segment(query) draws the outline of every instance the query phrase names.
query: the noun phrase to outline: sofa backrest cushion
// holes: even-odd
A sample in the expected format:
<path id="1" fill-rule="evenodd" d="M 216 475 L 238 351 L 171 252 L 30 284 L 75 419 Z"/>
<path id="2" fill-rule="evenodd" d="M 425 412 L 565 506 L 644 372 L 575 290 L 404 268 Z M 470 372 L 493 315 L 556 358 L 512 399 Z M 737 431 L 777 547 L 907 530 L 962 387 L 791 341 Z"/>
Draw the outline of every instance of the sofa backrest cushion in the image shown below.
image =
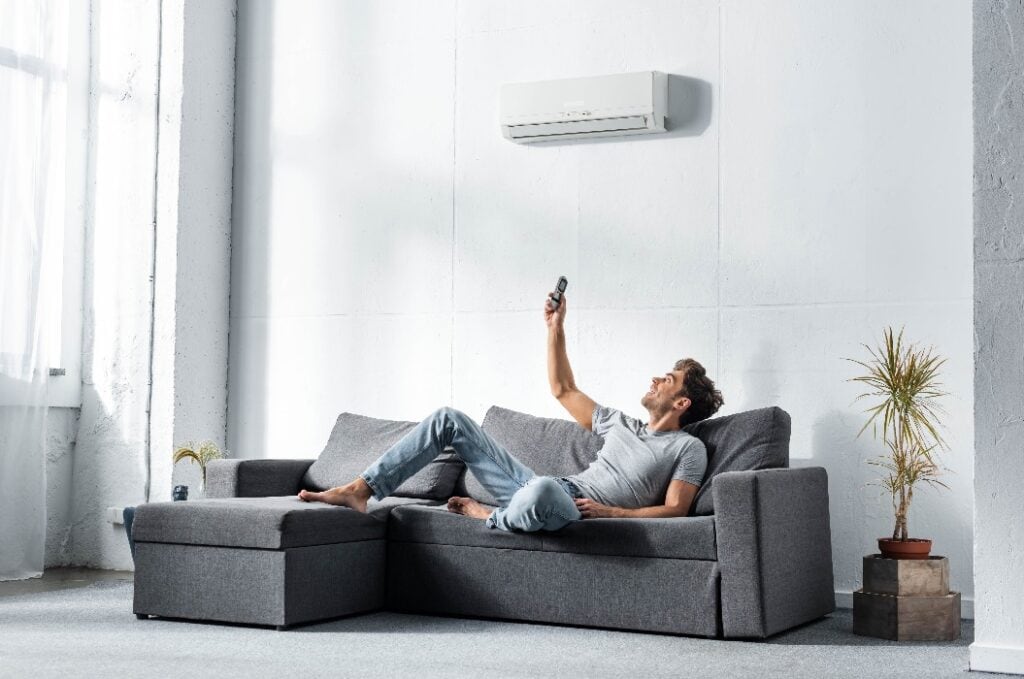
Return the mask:
<path id="1" fill-rule="evenodd" d="M 769 407 L 701 421 L 687 426 L 683 429 L 704 442 L 708 456 L 707 467 L 704 480 L 696 496 L 691 515 L 709 515 L 714 513 L 711 488 L 715 476 L 726 471 L 747 471 L 763 469 L 788 467 L 791 420 L 787 412 L 778 407 Z"/>
<path id="2" fill-rule="evenodd" d="M 560 419 L 539 417 L 492 405 L 486 414 L 481 428 L 503 446 L 514 456 L 539 475 L 554 476 L 567 476 L 584 470 L 596 457 L 604 442 L 602 438 L 581 427 L 576 422 Z M 478 501 L 493 505 L 497 504 L 496 500 L 477 480 L 470 472 L 466 472 L 465 485 L 467 493 Z"/>
<path id="3" fill-rule="evenodd" d="M 310 466 L 303 479 L 307 489 L 324 489 L 349 483 L 375 461 L 378 457 L 412 430 L 418 424 L 413 422 L 384 420 L 346 412 L 339 415 L 325 447 L 316 461 Z M 463 462 L 448 450 L 399 486 L 393 494 L 397 496 L 445 500 L 453 494 L 455 484 L 464 469 Z"/>

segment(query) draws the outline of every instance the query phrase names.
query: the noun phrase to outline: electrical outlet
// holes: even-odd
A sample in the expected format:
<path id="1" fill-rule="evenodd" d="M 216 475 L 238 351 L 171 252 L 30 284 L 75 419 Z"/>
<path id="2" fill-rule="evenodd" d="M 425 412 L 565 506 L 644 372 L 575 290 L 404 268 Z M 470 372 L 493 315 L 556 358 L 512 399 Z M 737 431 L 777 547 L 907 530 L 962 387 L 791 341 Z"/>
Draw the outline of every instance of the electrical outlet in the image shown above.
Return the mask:
<path id="1" fill-rule="evenodd" d="M 109 507 L 107 511 L 108 519 L 112 524 L 119 525 L 123 525 L 123 508 L 119 507 Z"/>

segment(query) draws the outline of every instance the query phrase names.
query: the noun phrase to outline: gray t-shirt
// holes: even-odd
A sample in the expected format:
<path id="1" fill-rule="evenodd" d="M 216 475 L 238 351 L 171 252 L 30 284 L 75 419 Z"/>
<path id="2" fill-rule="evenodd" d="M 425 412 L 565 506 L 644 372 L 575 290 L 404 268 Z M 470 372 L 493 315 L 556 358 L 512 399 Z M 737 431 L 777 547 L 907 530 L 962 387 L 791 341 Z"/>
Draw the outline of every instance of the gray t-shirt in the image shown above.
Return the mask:
<path id="1" fill-rule="evenodd" d="M 628 508 L 638 508 L 663 504 L 670 480 L 680 480 L 701 486 L 707 463 L 706 448 L 700 440 L 683 431 L 659 432 L 649 430 L 647 425 L 614 409 L 597 405 L 592 416 L 592 431 L 606 440 L 596 459 L 585 471 L 567 478 L 580 488 L 584 496 L 606 505 Z"/>

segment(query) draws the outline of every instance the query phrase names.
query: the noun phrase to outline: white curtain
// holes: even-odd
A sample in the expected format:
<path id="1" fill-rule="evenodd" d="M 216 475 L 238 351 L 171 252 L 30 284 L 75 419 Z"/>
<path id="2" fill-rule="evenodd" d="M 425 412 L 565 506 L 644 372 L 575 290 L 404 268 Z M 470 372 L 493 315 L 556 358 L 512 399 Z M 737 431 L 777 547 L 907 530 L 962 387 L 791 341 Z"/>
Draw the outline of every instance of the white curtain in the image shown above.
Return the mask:
<path id="1" fill-rule="evenodd" d="M 40 576 L 44 567 L 46 522 L 45 454 L 47 407 L 47 387 L 54 334 L 59 330 L 66 173 L 65 147 L 68 97 L 68 0 L 0 0 L 0 581 Z"/>

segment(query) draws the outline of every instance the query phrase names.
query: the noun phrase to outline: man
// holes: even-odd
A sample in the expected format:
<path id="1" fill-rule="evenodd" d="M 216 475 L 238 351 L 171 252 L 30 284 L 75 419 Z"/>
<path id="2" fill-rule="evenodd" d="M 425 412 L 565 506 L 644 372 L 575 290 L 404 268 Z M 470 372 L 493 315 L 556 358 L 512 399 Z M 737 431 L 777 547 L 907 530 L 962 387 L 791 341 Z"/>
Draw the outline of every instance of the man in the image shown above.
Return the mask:
<path id="1" fill-rule="evenodd" d="M 556 530 L 580 518 L 607 517 L 663 517 L 686 516 L 701 483 L 707 465 L 704 443 L 680 429 L 684 425 L 705 419 L 716 412 L 725 401 L 701 365 L 693 359 L 682 359 L 666 375 L 652 377 L 650 390 L 640 399 L 650 416 L 646 425 L 616 410 L 599 405 L 577 388 L 565 349 L 564 320 L 568 302 L 563 294 L 561 304 L 552 310 L 550 296 L 543 311 L 548 329 L 548 372 L 552 393 L 580 425 L 606 439 L 597 459 L 583 472 L 567 477 L 539 476 L 505 450 L 464 413 L 443 407 L 419 424 L 351 483 L 321 492 L 299 491 L 300 499 L 346 506 L 365 513 L 369 498 L 381 500 L 450 445 L 484 487 L 498 499 L 499 507 L 493 510 L 468 497 L 453 497 L 448 500 L 447 510 L 487 521 L 487 527 L 521 531 Z"/>

